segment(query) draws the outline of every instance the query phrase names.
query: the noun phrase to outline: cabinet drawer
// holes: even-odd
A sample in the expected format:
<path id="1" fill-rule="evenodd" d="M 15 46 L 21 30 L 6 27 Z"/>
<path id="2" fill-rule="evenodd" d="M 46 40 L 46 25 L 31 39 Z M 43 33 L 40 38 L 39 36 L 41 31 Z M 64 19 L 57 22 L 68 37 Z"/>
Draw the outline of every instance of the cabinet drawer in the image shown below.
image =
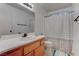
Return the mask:
<path id="1" fill-rule="evenodd" d="M 29 53 L 24 56 L 33 56 L 33 51 Z"/>
<path id="2" fill-rule="evenodd" d="M 40 41 L 35 41 L 37 42 L 34 42 L 24 47 L 24 55 L 25 55 L 30 52 L 34 50 L 35 49 L 40 46 Z"/>
<path id="3" fill-rule="evenodd" d="M 10 53 L 5 56 L 22 56 L 23 52 L 23 49 L 19 48 L 21 49 L 17 49 Z"/>

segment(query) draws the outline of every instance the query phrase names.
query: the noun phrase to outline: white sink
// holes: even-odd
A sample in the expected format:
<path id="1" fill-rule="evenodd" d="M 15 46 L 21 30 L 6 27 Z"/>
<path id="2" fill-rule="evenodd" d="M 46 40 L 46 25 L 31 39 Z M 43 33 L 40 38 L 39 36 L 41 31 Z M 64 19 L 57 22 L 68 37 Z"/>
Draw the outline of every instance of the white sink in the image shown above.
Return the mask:
<path id="1" fill-rule="evenodd" d="M 32 35 L 25 37 L 20 37 L 21 42 L 22 41 L 26 41 L 35 39 L 36 36 Z"/>

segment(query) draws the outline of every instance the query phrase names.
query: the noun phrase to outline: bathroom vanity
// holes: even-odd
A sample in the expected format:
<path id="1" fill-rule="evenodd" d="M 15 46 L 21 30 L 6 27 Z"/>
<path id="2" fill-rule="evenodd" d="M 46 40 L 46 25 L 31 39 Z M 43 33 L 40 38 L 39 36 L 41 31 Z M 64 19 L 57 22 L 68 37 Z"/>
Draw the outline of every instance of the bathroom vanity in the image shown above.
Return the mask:
<path id="1" fill-rule="evenodd" d="M 39 36 L 35 37 L 31 38 L 33 39 L 23 38 L 21 37 L 12 39 L 8 39 L 8 41 L 6 40 L 0 40 L 0 56 L 44 56 L 45 54 L 44 41 L 45 37 L 43 36 Z M 1 43 L 1 41 L 2 41 L 2 42 Z M 10 42 L 11 42 L 11 43 L 10 44 Z"/>

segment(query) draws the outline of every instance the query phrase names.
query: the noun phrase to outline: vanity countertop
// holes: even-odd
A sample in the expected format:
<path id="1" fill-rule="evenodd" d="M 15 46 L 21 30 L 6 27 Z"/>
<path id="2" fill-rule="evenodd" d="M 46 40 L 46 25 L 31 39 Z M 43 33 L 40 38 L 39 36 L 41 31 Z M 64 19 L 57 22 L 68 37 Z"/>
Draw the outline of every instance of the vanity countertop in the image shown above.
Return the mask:
<path id="1" fill-rule="evenodd" d="M 0 39 L 0 54 L 8 51 L 18 47 L 23 45 L 31 43 L 37 40 L 39 40 L 39 38 L 44 38 L 44 36 L 40 36 L 42 35 L 38 36 L 33 36 L 25 37 L 24 38 L 22 37 L 14 38 L 10 39 L 12 38 L 6 39 Z"/>

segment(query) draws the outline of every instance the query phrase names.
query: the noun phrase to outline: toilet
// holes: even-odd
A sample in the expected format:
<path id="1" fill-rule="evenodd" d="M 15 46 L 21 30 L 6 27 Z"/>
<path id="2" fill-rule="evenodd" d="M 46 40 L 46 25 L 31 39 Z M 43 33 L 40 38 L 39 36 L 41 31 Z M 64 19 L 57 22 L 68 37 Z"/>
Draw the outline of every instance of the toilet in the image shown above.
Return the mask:
<path id="1" fill-rule="evenodd" d="M 53 46 L 51 41 L 45 41 L 46 52 L 46 56 L 53 56 Z"/>
<path id="2" fill-rule="evenodd" d="M 49 41 L 45 41 L 46 52 L 45 50 L 46 54 L 46 56 L 68 56 L 69 54 L 65 52 L 60 51 L 60 50 L 53 47 L 53 42 Z"/>

